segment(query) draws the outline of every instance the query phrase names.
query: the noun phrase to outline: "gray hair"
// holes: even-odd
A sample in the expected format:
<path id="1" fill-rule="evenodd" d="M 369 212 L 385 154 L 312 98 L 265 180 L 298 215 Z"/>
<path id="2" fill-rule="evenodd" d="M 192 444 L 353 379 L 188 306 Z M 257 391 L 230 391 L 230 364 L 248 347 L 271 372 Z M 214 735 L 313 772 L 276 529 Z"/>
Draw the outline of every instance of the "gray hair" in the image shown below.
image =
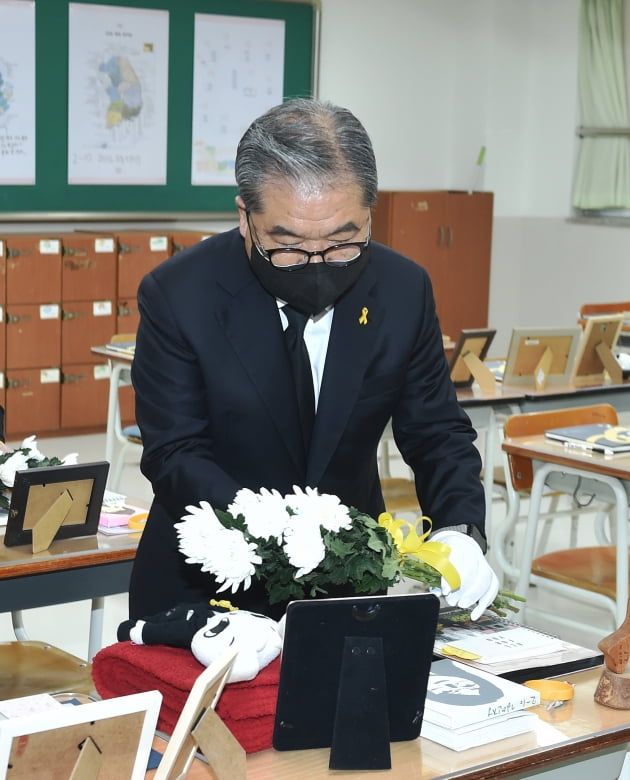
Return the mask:
<path id="1" fill-rule="evenodd" d="M 273 107 L 251 124 L 239 142 L 235 164 L 235 175 L 240 194 L 248 211 L 258 212 L 263 210 L 262 190 L 269 183 L 284 179 L 301 189 L 316 191 L 323 186 L 336 188 L 349 182 L 357 184 L 362 192 L 363 207 L 372 207 L 376 202 L 378 187 L 375 157 L 370 139 L 364 127 L 348 109 L 314 99 L 296 98 Z"/>

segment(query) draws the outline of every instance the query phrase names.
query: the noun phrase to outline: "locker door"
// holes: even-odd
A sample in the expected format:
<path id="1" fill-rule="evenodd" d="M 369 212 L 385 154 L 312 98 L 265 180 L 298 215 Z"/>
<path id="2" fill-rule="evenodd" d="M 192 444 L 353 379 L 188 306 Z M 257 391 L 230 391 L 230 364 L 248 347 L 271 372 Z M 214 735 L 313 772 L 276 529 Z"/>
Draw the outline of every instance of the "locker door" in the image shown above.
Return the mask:
<path id="1" fill-rule="evenodd" d="M 79 233 L 62 235 L 62 298 L 63 302 L 110 299 L 116 298 L 116 282 L 117 260 L 116 241 L 113 236 L 104 236 Z"/>
<path id="2" fill-rule="evenodd" d="M 140 318 L 137 306 L 137 301 L 135 297 L 131 297 L 117 300 L 117 314 L 116 333 L 136 333 Z"/>
<path id="3" fill-rule="evenodd" d="M 61 321 L 61 363 L 66 364 L 91 362 L 96 363 L 103 358 L 89 352 L 91 347 L 106 344 L 116 330 L 116 319 L 113 300 L 105 301 L 87 301 L 63 302 Z"/>
<path id="4" fill-rule="evenodd" d="M 141 279 L 151 270 L 171 255 L 171 243 L 168 236 L 164 234 L 154 234 L 147 231 L 128 231 L 117 234 L 118 246 L 118 288 L 117 292 L 119 298 L 135 298 Z"/>
<path id="5" fill-rule="evenodd" d="M 7 236 L 6 243 L 7 269 L 6 280 L 6 303 L 38 303 L 59 302 L 61 298 L 61 242 L 59 238 L 48 238 L 36 235 L 17 235 Z"/>
<path id="6" fill-rule="evenodd" d="M 81 364 L 74 364 L 62 365 L 61 376 L 61 429 L 69 429 L 101 427 L 106 424 L 107 415 L 109 384 L 109 373 L 107 364 L 96 364 L 86 362 Z"/>
<path id="7" fill-rule="evenodd" d="M 9 304 L 7 308 L 7 324 L 6 328 L 7 340 L 7 368 L 13 369 L 20 368 L 59 367 L 61 355 L 61 335 L 60 308 L 58 304 Z"/>
<path id="8" fill-rule="evenodd" d="M 34 434 L 58 431 L 60 420 L 60 368 L 45 369 L 32 368 L 28 369 L 6 371 L 6 405 L 5 422 L 7 438 L 23 437 Z"/>

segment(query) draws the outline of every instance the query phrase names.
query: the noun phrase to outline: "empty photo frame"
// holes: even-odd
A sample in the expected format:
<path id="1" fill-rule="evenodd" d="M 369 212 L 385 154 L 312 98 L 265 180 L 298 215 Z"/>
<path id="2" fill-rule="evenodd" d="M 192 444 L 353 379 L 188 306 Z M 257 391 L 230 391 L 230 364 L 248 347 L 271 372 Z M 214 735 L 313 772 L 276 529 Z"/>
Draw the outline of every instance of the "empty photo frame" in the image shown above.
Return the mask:
<path id="1" fill-rule="evenodd" d="M 540 391 L 551 385 L 570 385 L 573 366 L 582 332 L 579 326 L 563 328 L 540 327 L 536 328 L 513 328 L 505 369 L 503 382 L 505 386 L 528 386 Z"/>
<path id="2" fill-rule="evenodd" d="M 13 716 L 0 721 L 0 764 L 2 776 L 24 780 L 43 777 L 84 778 L 102 776 L 140 780 L 145 777 L 162 698 L 158 691 L 150 691 L 111 699 L 83 704 L 66 703 L 56 707 L 21 716 Z"/>
<path id="3" fill-rule="evenodd" d="M 416 739 L 420 732 L 439 610 L 439 600 L 431 593 L 306 600 L 291 602 L 287 609 L 273 741 L 275 750 L 290 750 L 331 747 L 329 767 L 335 769 L 387 769 L 390 764 L 390 742 Z"/>
<path id="4" fill-rule="evenodd" d="M 53 540 L 96 534 L 101 510 L 109 466 L 106 461 L 75 465 L 46 467 L 23 470 L 16 473 L 4 538 L 5 546 L 13 546 L 33 543 L 33 552 L 39 552 L 48 548 Z"/>
<path id="5" fill-rule="evenodd" d="M 477 375 L 485 369 L 490 373 L 485 366 L 478 367 L 483 363 L 496 332 L 496 329 L 465 329 L 461 332 L 450 359 L 449 364 L 451 379 L 456 387 L 470 387 L 476 378 L 482 389 L 486 378 Z M 495 380 L 492 375 L 490 379 L 493 388 Z"/>
<path id="6" fill-rule="evenodd" d="M 616 345 L 625 317 L 624 313 L 588 317 L 586 321 L 574 364 L 572 379 L 572 383 L 577 386 L 585 386 L 603 384 L 607 372 L 613 383 L 618 384 L 622 382 L 622 369 L 617 361 L 613 351 Z"/>

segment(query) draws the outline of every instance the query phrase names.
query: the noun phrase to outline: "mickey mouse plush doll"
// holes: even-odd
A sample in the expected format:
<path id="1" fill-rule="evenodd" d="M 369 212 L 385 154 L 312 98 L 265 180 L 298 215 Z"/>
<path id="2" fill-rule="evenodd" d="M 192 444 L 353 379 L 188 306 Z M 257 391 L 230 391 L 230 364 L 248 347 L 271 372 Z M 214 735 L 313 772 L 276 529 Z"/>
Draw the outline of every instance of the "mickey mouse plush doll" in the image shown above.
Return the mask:
<path id="1" fill-rule="evenodd" d="M 127 620 L 120 624 L 117 635 L 119 641 L 130 640 L 136 644 L 157 645 L 190 648 L 196 660 L 208 667 L 228 646 L 236 646 L 239 651 L 227 682 L 236 682 L 250 680 L 279 655 L 282 648 L 282 639 L 278 623 L 265 615 L 237 609 L 227 601 L 217 601 L 213 600 L 180 605 L 137 621 Z"/>

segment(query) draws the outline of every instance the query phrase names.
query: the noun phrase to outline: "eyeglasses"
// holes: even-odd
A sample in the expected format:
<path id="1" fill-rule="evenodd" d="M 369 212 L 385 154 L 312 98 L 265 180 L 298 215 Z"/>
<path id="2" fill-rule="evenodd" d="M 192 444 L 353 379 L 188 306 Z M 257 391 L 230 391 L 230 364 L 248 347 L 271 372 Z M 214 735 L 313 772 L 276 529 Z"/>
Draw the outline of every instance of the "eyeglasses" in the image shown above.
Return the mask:
<path id="1" fill-rule="evenodd" d="M 309 251 L 293 248 L 277 248 L 268 250 L 264 248 L 251 222 L 250 213 L 247 211 L 247 219 L 249 228 L 259 252 L 275 267 L 284 270 L 292 270 L 296 268 L 305 267 L 310 261 L 312 257 L 321 257 L 323 262 L 330 267 L 342 268 L 350 265 L 359 259 L 368 246 L 371 238 L 371 219 L 368 225 L 368 233 L 364 242 L 346 242 L 333 245 L 321 250 Z"/>

